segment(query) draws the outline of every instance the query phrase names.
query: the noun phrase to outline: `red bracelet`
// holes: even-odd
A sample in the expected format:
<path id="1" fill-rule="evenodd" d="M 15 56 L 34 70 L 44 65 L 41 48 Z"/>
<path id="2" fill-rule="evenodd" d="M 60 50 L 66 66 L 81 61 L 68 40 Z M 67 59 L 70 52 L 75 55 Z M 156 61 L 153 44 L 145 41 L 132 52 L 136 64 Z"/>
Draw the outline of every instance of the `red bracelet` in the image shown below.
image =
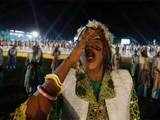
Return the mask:
<path id="1" fill-rule="evenodd" d="M 47 93 L 41 88 L 43 86 L 39 85 L 37 88 L 38 92 L 46 98 L 51 101 L 55 101 L 56 99 L 57 98 L 53 97 Z"/>

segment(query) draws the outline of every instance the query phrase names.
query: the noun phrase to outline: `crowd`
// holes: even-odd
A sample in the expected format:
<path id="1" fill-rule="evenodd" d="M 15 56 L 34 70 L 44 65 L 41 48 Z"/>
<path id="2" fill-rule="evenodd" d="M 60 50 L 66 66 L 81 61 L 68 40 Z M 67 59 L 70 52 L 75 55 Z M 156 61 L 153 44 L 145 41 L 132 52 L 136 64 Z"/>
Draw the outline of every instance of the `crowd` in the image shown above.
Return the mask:
<path id="1" fill-rule="evenodd" d="M 147 96 L 147 90 L 151 88 L 152 87 L 153 88 L 152 93 L 152 97 L 157 99 L 160 98 L 160 90 L 159 92 L 160 86 L 160 77 L 159 79 L 160 73 L 159 74 L 160 64 L 160 46 L 156 45 L 139 45 L 135 44 L 123 45 L 118 44 L 116 45 L 112 45 L 111 49 L 113 50 L 112 61 L 112 62 L 113 69 L 118 69 L 120 68 L 121 60 L 122 57 L 127 57 L 131 58 L 131 66 L 130 71 L 133 78 L 135 78 L 135 84 L 138 85 L 138 89 L 139 94 L 140 94 L 145 97 Z M 0 67 L 2 71 L 3 59 L 3 50 L 4 50 L 8 51 L 8 62 L 6 68 L 10 70 L 12 70 L 16 69 L 16 56 L 18 51 L 24 51 L 29 53 L 26 62 L 27 69 L 25 77 L 25 84 L 27 92 L 32 94 L 36 91 L 36 87 L 41 83 L 41 84 L 44 82 L 39 79 L 40 78 L 40 69 L 34 70 L 33 69 L 41 67 L 42 54 L 45 53 L 50 53 L 54 58 L 51 65 L 52 72 L 56 69 L 59 64 L 61 63 L 59 59 L 60 54 L 67 54 L 69 55 L 75 45 L 75 43 L 66 41 L 46 42 L 29 41 L 25 42 L 19 41 L 0 41 L 1 48 L 0 49 Z M 36 71 L 35 78 L 40 81 L 39 82 L 35 80 L 29 80 L 29 77 L 33 79 L 31 71 Z M 30 88 L 29 81 L 34 81 L 36 82 L 32 84 Z M 34 67 L 38 65 L 39 67 Z M 144 79 L 145 77 L 145 81 L 143 81 Z M 35 89 L 33 90 L 30 89 Z"/>
<path id="2" fill-rule="evenodd" d="M 58 40 L 56 41 L 0 41 L 0 45 L 2 49 L 7 50 L 9 50 L 13 45 L 16 46 L 17 51 L 26 51 L 30 52 L 32 50 L 32 46 L 38 44 L 41 49 L 42 49 L 43 53 L 52 53 L 53 49 L 58 46 L 61 52 L 63 53 L 69 54 L 75 46 L 76 42 L 63 40 L 58 41 Z M 134 53 L 134 51 L 137 51 L 139 55 L 140 53 L 141 48 L 145 47 L 147 48 L 148 56 L 150 57 L 154 57 L 158 50 L 160 50 L 160 46 L 158 45 L 148 44 L 150 45 L 144 45 L 136 44 L 130 43 L 132 44 L 122 44 L 112 45 L 113 51 L 114 53 L 115 51 L 115 49 L 118 45 L 119 49 L 119 53 L 124 57 L 131 57 Z"/>
<path id="3" fill-rule="evenodd" d="M 68 54 L 70 53 L 72 48 L 74 47 L 74 43 L 71 41 L 61 40 L 59 41 L 51 41 L 53 42 L 47 41 L 0 41 L 0 45 L 2 49 L 8 51 L 12 46 L 16 46 L 17 51 L 26 52 L 31 52 L 32 50 L 32 46 L 35 45 L 40 45 L 38 46 L 42 49 L 43 53 L 52 53 L 52 51 L 56 46 L 60 46 L 59 47 L 62 53 L 63 52 L 65 53 L 63 54 Z"/>
<path id="4" fill-rule="evenodd" d="M 116 52 L 115 53 L 113 56 L 113 63 L 115 67 L 116 65 L 116 69 L 119 68 L 121 61 L 122 56 L 123 56 L 123 57 L 130 57 L 128 56 L 124 56 L 122 55 L 127 55 L 131 54 L 131 69 L 130 67 L 131 74 L 135 81 L 134 82 L 136 87 L 138 87 L 137 90 L 138 94 L 143 97 L 150 97 L 154 99 L 160 99 L 160 83 L 159 85 L 160 79 L 160 46 L 142 46 L 132 47 L 132 45 L 130 45 L 131 47 L 126 48 L 126 46 L 123 46 L 120 54 L 119 46 L 117 45 L 115 49 Z"/>
<path id="5" fill-rule="evenodd" d="M 37 89 L 37 87 L 38 85 L 43 83 L 44 82 L 42 78 L 43 78 L 41 69 L 42 65 L 42 61 L 43 53 L 47 53 L 46 52 L 50 53 L 53 59 L 52 62 L 51 67 L 51 71 L 54 71 L 55 67 L 59 65 L 61 60 L 58 58 L 60 54 L 69 54 L 71 49 L 67 41 L 66 42 L 62 44 L 61 42 L 47 43 L 38 42 L 34 41 L 30 42 L 20 42 L 14 41 L 16 42 L 11 42 L 1 41 L 0 54 L 0 80 L 2 84 L 3 78 L 3 73 L 5 69 L 11 72 L 15 70 L 18 63 L 17 58 L 17 54 L 18 52 L 22 52 L 24 51 L 28 53 L 25 63 L 26 73 L 24 78 L 25 78 L 24 86 L 26 89 L 26 93 L 27 91 L 28 95 L 32 95 Z M 7 61 L 4 61 L 4 58 L 3 51 L 7 51 Z M 59 54 L 56 53 L 59 52 Z"/>
<path id="6" fill-rule="evenodd" d="M 149 44 L 151 45 L 145 45 L 133 44 L 129 44 L 125 45 L 126 44 L 122 45 L 118 45 L 118 46 L 120 50 L 121 55 L 124 57 L 130 57 L 135 53 L 133 52 L 137 51 L 139 55 L 142 47 L 143 48 L 146 47 L 148 56 L 150 57 L 154 57 L 156 55 L 157 51 L 159 51 L 160 50 L 160 46 L 159 45 L 155 45 Z"/>

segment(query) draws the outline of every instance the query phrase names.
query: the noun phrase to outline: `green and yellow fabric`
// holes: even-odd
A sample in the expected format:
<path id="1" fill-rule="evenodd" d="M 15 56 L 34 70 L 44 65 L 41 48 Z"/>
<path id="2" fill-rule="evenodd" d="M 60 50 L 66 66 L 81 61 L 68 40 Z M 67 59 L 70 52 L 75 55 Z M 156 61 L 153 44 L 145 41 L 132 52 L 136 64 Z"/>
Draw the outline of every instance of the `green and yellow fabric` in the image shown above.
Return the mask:
<path id="1" fill-rule="evenodd" d="M 89 102 L 89 107 L 88 111 L 87 120 L 100 120 L 109 119 L 106 106 L 105 103 L 105 99 L 110 99 L 115 97 L 115 94 L 113 82 L 111 77 L 109 73 L 105 73 L 105 74 L 101 83 L 95 80 L 94 81 L 90 81 L 84 73 L 84 75 L 80 74 L 76 77 L 79 78 L 84 78 L 82 79 L 77 80 L 76 90 L 76 94 L 83 99 Z M 140 119 L 139 115 L 138 100 L 134 91 L 133 89 L 130 96 L 131 96 L 131 98 L 129 107 L 130 109 L 130 119 L 133 120 L 138 120 Z M 85 77 L 82 77 L 83 75 Z M 80 75 L 81 77 L 79 77 Z"/>
<path id="2" fill-rule="evenodd" d="M 116 119 L 125 120 L 140 120 L 140 114 L 138 104 L 138 99 L 135 92 L 133 88 L 133 82 L 131 77 L 128 71 L 124 70 L 115 70 L 117 71 L 112 71 L 109 73 L 105 73 L 102 82 L 99 82 L 95 80 L 91 81 L 88 78 L 86 74 L 80 74 L 76 75 L 76 72 L 72 71 L 68 76 L 65 81 L 66 87 L 64 90 L 63 97 L 64 97 L 67 104 L 63 106 L 68 106 L 69 108 L 73 108 L 77 115 L 78 115 L 78 119 L 82 120 L 118 120 Z"/>

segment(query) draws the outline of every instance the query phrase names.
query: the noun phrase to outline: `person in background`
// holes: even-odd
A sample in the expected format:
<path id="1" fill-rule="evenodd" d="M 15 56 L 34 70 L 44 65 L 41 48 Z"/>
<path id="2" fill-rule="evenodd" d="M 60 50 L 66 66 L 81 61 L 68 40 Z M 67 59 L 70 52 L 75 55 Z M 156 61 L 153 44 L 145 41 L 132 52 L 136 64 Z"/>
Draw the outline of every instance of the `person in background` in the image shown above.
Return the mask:
<path id="1" fill-rule="evenodd" d="M 139 82 L 138 85 L 139 83 L 138 90 L 138 94 L 143 97 L 147 97 L 148 95 L 148 91 L 150 87 L 151 75 L 150 77 L 151 70 L 150 72 L 149 58 L 147 53 L 147 49 L 146 47 L 142 47 L 141 52 L 141 54 L 139 58 L 139 67 L 138 82 Z"/>
<path id="2" fill-rule="evenodd" d="M 14 45 L 9 49 L 8 54 L 8 58 L 9 56 L 8 61 L 8 63 L 7 68 L 10 70 L 15 70 L 16 68 L 16 62 L 17 52 L 16 45 Z"/>
<path id="3" fill-rule="evenodd" d="M 125 55 L 126 53 L 126 48 L 127 50 L 125 43 L 122 47 L 122 54 Z"/>
<path id="4" fill-rule="evenodd" d="M 160 52 L 159 50 L 155 58 L 153 59 L 152 68 L 153 83 L 152 96 L 152 98 L 156 99 L 160 99 Z"/>
<path id="5" fill-rule="evenodd" d="M 59 46 L 57 45 L 54 50 L 52 56 L 53 54 L 52 64 L 51 62 L 51 66 L 52 74 L 54 72 L 56 68 L 60 65 L 60 62 L 59 57 L 61 53 L 60 54 Z"/>
<path id="6" fill-rule="evenodd" d="M 113 56 L 113 69 L 116 70 L 120 68 L 121 56 L 119 52 L 119 46 L 117 45 L 115 49 L 115 54 Z"/>
<path id="7" fill-rule="evenodd" d="M 139 51 L 135 50 L 133 55 L 132 56 L 131 70 L 132 79 L 133 77 L 134 79 L 135 84 L 137 84 L 137 80 L 136 79 L 138 75 L 138 71 L 139 57 L 138 52 Z"/>
<path id="8" fill-rule="evenodd" d="M 39 84 L 43 84 L 44 80 L 43 82 L 42 75 L 41 67 L 42 63 L 42 52 L 39 47 L 40 46 L 35 45 L 32 47 L 32 51 L 28 56 L 28 57 L 26 61 L 27 70 L 26 71 L 25 78 L 24 87 L 26 88 L 26 92 L 27 92 L 29 96 L 33 94 L 37 89 L 37 87 Z"/>
<path id="9" fill-rule="evenodd" d="M 3 50 L 1 46 L 0 49 L 0 83 L 3 83 Z"/>

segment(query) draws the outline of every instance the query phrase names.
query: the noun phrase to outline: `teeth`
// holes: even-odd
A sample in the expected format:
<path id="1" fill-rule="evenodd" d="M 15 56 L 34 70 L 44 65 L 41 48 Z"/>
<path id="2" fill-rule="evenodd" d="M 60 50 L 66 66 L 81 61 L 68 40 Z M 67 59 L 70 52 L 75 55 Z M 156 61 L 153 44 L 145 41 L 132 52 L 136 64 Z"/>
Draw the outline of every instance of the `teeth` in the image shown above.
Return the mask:
<path id="1" fill-rule="evenodd" d="M 92 57 L 88 57 L 88 60 L 92 60 L 94 58 Z"/>
<path id="2" fill-rule="evenodd" d="M 93 51 L 88 49 L 87 51 L 86 49 L 86 57 L 88 61 L 90 61 L 94 59 L 94 55 Z"/>

